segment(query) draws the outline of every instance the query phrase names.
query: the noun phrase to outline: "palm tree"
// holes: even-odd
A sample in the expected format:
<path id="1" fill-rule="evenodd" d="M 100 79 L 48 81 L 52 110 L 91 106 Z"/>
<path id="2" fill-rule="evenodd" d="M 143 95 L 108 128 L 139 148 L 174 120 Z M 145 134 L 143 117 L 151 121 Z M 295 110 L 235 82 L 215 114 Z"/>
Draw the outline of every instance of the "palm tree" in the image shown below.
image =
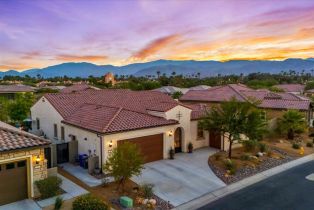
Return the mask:
<path id="1" fill-rule="evenodd" d="M 287 138 L 291 140 L 293 140 L 295 135 L 295 132 L 304 132 L 304 130 L 306 127 L 306 121 L 304 116 L 301 112 L 294 110 L 289 110 L 283 114 L 282 118 L 280 118 L 278 124 L 281 131 L 287 134 Z"/>
<path id="2" fill-rule="evenodd" d="M 157 73 L 157 78 L 159 79 L 161 71 L 160 73 L 159 69 L 156 73 Z"/>

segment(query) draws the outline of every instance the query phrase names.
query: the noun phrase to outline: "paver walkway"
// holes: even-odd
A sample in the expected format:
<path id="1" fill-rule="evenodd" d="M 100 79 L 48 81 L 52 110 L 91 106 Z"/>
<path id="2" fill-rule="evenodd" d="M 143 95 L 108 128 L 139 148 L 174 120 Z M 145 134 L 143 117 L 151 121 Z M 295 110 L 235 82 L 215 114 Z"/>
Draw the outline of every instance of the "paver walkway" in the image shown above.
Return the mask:
<path id="1" fill-rule="evenodd" d="M 212 148 L 203 148 L 194 151 L 192 154 L 184 153 L 176 154 L 175 159 L 173 160 L 161 160 L 146 164 L 141 176 L 139 177 L 133 177 L 132 180 L 138 184 L 149 183 L 154 185 L 154 190 L 156 195 L 165 200 L 170 202 L 172 205 L 177 206 L 184 203 L 225 186 L 225 185 L 213 172 L 208 165 L 208 156 L 218 151 Z"/>

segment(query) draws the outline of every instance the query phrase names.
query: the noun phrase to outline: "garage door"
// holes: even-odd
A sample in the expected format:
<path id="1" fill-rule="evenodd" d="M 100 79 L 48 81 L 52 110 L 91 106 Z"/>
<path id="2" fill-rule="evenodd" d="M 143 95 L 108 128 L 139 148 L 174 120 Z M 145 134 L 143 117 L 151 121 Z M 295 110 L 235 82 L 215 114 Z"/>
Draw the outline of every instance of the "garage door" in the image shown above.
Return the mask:
<path id="1" fill-rule="evenodd" d="M 0 206 L 6 204 L 25 199 L 28 197 L 27 194 L 27 164 L 26 160 L 15 162 L 3 164 L 0 165 L 1 170 L 0 171 Z"/>
<path id="2" fill-rule="evenodd" d="M 124 143 L 125 142 L 130 142 L 136 144 L 140 150 L 143 155 L 145 159 L 145 163 L 146 163 L 163 159 L 163 134 L 156 134 L 158 135 L 154 135 L 148 136 L 135 138 L 124 140 L 118 141 L 118 146 Z"/>

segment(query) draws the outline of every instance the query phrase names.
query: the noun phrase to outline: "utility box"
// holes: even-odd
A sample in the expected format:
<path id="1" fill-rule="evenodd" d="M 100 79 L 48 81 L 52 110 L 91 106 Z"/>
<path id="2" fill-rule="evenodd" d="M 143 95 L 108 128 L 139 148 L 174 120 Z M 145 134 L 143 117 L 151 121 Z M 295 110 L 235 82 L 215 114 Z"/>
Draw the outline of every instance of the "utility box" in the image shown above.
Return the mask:
<path id="1" fill-rule="evenodd" d="M 89 174 L 93 174 L 95 169 L 95 168 L 99 168 L 99 157 L 97 156 L 92 156 L 88 158 L 88 170 Z"/>
<path id="2" fill-rule="evenodd" d="M 126 196 L 122 196 L 121 198 L 120 196 L 120 203 L 123 207 L 128 208 L 132 208 L 133 206 L 133 200 L 130 198 Z"/>

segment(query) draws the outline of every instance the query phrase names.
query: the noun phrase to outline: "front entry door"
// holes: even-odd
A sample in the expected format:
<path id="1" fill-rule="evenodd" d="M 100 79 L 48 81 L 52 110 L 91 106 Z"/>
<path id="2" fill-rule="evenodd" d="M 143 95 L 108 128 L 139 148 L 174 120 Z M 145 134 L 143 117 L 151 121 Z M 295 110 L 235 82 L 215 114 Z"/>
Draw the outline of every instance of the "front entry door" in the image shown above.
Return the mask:
<path id="1" fill-rule="evenodd" d="M 57 144 L 57 164 L 61 164 L 64 163 L 69 162 L 69 152 L 68 143 L 63 143 L 61 144 Z"/>
<path id="2" fill-rule="evenodd" d="M 175 132 L 174 141 L 175 149 L 175 153 L 179 153 L 182 152 L 182 133 L 181 128 L 177 128 Z"/>

